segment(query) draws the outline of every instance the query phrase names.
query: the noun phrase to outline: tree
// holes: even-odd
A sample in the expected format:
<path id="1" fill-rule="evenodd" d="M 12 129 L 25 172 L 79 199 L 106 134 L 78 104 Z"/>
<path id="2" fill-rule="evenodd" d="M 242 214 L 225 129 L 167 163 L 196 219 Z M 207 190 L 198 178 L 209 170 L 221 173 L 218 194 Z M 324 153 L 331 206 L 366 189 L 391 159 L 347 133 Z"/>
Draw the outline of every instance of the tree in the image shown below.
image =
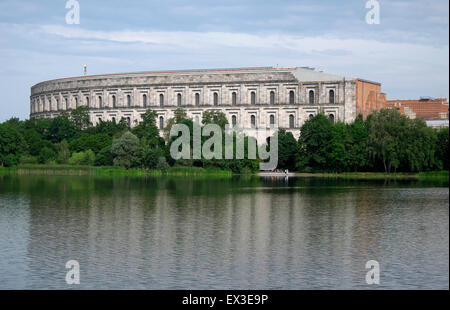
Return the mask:
<path id="1" fill-rule="evenodd" d="M 104 148 L 96 155 L 94 163 L 95 166 L 112 166 L 113 164 L 113 156 L 111 150 L 111 145 L 108 146 Z"/>
<path id="2" fill-rule="evenodd" d="M 366 125 L 361 114 L 357 116 L 357 117 L 353 123 L 349 125 L 349 128 L 348 128 L 352 143 L 349 150 L 349 169 L 354 171 L 358 171 L 365 168 L 369 164 L 367 148 L 368 133 L 367 130 Z"/>
<path id="3" fill-rule="evenodd" d="M 368 129 L 368 151 L 373 160 L 379 160 L 383 165 L 385 172 L 390 173 L 393 167 L 395 171 L 400 166 L 401 154 L 403 144 L 402 139 L 404 136 L 408 120 L 406 116 L 401 115 L 398 111 L 390 109 L 383 109 L 380 111 L 376 111 L 369 115 L 367 119 Z"/>
<path id="4" fill-rule="evenodd" d="M 90 134 L 107 134 L 112 137 L 115 136 L 120 136 L 129 129 L 125 121 L 122 117 L 121 122 L 117 123 L 113 121 L 100 121 L 95 127 L 91 127 L 87 128 L 84 132 Z"/>
<path id="5" fill-rule="evenodd" d="M 332 126 L 331 138 L 330 141 L 328 154 L 327 165 L 330 170 L 338 172 L 347 171 L 350 165 L 351 160 L 350 156 L 351 156 L 350 152 L 352 144 L 352 140 L 348 130 L 347 125 L 342 122 L 339 122 Z"/>
<path id="6" fill-rule="evenodd" d="M 437 134 L 436 152 L 436 156 L 438 161 L 442 162 L 442 168 L 445 170 L 449 170 L 449 128 L 447 127 L 439 130 Z"/>
<path id="7" fill-rule="evenodd" d="M 23 139 L 18 130 L 13 127 L 6 124 L 0 124 L 0 166 L 10 166 L 15 165 L 19 162 L 21 154 L 24 152 L 25 144 Z"/>
<path id="8" fill-rule="evenodd" d="M 34 129 L 26 129 L 23 136 L 26 144 L 26 149 L 28 153 L 29 154 L 33 156 L 39 156 L 40 151 L 45 147 L 52 149 L 53 145 L 50 141 L 43 139 L 41 135 Z"/>
<path id="9" fill-rule="evenodd" d="M 80 137 L 74 140 L 70 143 L 70 147 L 71 151 L 76 152 L 85 151 L 91 149 L 94 153 L 98 153 L 99 151 L 112 143 L 112 139 L 109 135 L 104 133 L 94 134 L 83 133 Z"/>
<path id="10" fill-rule="evenodd" d="M 141 139 L 140 152 L 140 161 L 143 167 L 151 169 L 153 169 L 157 166 L 159 158 L 164 156 L 164 151 L 163 149 L 158 147 L 154 147 L 152 148 L 148 143 L 145 137 Z"/>
<path id="11" fill-rule="evenodd" d="M 159 136 L 159 131 L 156 125 L 156 120 L 157 116 L 156 112 L 149 109 L 142 115 L 142 121 L 138 125 L 133 128 L 132 132 L 140 139 L 145 138 L 149 146 L 154 147 L 162 146 L 164 144 L 164 140 Z"/>
<path id="12" fill-rule="evenodd" d="M 74 165 L 86 165 L 90 166 L 94 164 L 95 160 L 95 155 L 93 151 L 91 150 L 86 150 L 88 151 L 81 152 L 77 152 L 73 153 L 69 160 L 69 164 Z"/>
<path id="13" fill-rule="evenodd" d="M 164 140 L 169 141 L 170 139 L 170 132 L 174 124 L 178 124 L 184 122 L 182 121 L 190 120 L 187 116 L 185 110 L 181 108 L 177 108 L 174 112 L 174 117 L 169 119 L 167 122 L 166 126 L 163 130 Z"/>
<path id="14" fill-rule="evenodd" d="M 58 145 L 57 150 L 58 150 L 57 157 L 57 162 L 60 164 L 67 164 L 70 157 L 70 154 L 69 145 L 66 140 L 64 140 Z"/>
<path id="15" fill-rule="evenodd" d="M 287 132 L 282 128 L 278 133 L 278 168 L 283 169 L 295 170 L 298 157 L 298 144 L 291 132 Z"/>
<path id="16" fill-rule="evenodd" d="M 298 167 L 308 170 L 310 169 L 319 170 L 326 170 L 327 168 L 328 146 L 332 137 L 332 124 L 326 116 L 322 114 L 319 114 L 310 120 L 307 120 L 301 128 L 301 134 L 299 138 L 300 152 Z"/>
<path id="17" fill-rule="evenodd" d="M 113 140 L 111 151 L 113 155 L 114 159 L 114 166 L 120 166 L 124 167 L 127 169 L 137 165 L 139 156 L 139 139 L 134 135 L 131 132 L 127 131 L 119 138 Z"/>
<path id="18" fill-rule="evenodd" d="M 202 120 L 202 124 L 204 125 L 211 124 L 215 124 L 220 126 L 222 130 L 225 130 L 225 125 L 229 124 L 225 114 L 223 112 L 214 110 L 208 110 L 203 113 Z"/>
<path id="19" fill-rule="evenodd" d="M 56 159 L 56 154 L 51 148 L 45 147 L 39 152 L 38 162 L 41 164 L 46 164 Z"/>
<path id="20" fill-rule="evenodd" d="M 65 139 L 65 140 L 70 141 L 82 132 L 77 128 L 75 124 L 69 117 L 67 113 L 63 112 L 57 117 L 52 119 L 51 123 L 49 125 L 44 137 L 47 140 L 49 140 L 54 143 L 58 143 Z"/>
<path id="21" fill-rule="evenodd" d="M 401 163 L 400 168 L 404 171 L 420 171 L 432 169 L 436 164 L 436 155 L 435 155 L 437 139 L 437 135 L 435 129 L 428 127 L 423 119 L 419 118 L 417 119 L 406 121 L 407 127 L 401 141 L 398 142 L 402 145 L 401 154 Z"/>
<path id="22" fill-rule="evenodd" d="M 169 167 L 169 166 L 165 158 L 166 157 L 159 157 L 155 169 L 163 171 L 166 171 Z"/>
<path id="23" fill-rule="evenodd" d="M 81 106 L 71 111 L 71 118 L 74 123 L 75 127 L 80 131 L 87 128 L 91 125 L 89 114 L 89 108 L 86 106 Z"/>

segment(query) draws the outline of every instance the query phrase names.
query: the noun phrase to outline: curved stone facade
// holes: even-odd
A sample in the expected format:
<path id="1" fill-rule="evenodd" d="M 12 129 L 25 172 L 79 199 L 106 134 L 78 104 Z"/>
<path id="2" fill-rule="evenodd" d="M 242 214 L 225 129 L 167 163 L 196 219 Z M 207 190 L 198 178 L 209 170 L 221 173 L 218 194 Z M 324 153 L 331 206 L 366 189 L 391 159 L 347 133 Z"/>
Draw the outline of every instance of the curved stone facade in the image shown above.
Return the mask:
<path id="1" fill-rule="evenodd" d="M 177 108 L 183 108 L 194 121 L 201 121 L 202 113 L 207 110 L 221 110 L 227 117 L 230 124 L 236 123 L 245 128 L 270 128 L 274 126 L 285 128 L 298 137 L 299 129 L 305 120 L 321 112 L 328 116 L 334 121 L 339 120 L 349 122 L 356 118 L 356 80 L 315 71 L 309 68 L 243 68 L 241 69 L 191 70 L 97 75 L 58 79 L 38 83 L 31 88 L 30 105 L 30 117 L 55 117 L 62 111 L 69 111 L 81 105 L 89 107 L 91 122 L 95 124 L 101 121 L 126 119 L 132 127 L 141 120 L 141 114 L 148 109 L 154 110 L 158 115 L 157 125 L 163 127 Z"/>

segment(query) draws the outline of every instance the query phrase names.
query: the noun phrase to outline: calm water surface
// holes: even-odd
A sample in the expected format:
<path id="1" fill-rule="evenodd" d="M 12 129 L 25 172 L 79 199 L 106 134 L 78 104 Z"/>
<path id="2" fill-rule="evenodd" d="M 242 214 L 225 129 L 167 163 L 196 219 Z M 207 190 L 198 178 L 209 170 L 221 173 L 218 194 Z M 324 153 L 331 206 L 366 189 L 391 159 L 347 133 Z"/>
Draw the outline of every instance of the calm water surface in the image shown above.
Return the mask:
<path id="1" fill-rule="evenodd" d="M 347 181 L 290 178 L 289 180 L 264 178 L 202 179 L 170 178 L 118 178 L 22 176 L 0 176 L 0 289 L 73 289 L 65 281 L 67 260 L 78 260 L 81 270 L 81 289 L 371 289 L 449 289 L 449 189 L 435 184 L 413 182 Z M 380 286 L 376 287 L 365 284 L 365 262 L 377 259 L 381 268 Z"/>

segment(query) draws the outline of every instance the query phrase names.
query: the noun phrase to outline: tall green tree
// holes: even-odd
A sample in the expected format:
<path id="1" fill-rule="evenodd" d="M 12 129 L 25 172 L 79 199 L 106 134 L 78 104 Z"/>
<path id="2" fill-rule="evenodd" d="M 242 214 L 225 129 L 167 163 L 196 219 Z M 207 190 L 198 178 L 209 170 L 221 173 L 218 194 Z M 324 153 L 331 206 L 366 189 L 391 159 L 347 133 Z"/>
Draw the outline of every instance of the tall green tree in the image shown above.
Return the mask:
<path id="1" fill-rule="evenodd" d="M 67 164 L 71 154 L 70 155 L 69 145 L 66 140 L 64 140 L 60 143 L 58 144 L 57 151 L 58 151 L 57 155 L 57 159 L 56 159 L 59 164 Z"/>
<path id="2" fill-rule="evenodd" d="M 301 128 L 301 133 L 299 139 L 299 147 L 300 145 L 298 166 L 300 169 L 313 170 L 326 170 L 328 166 L 327 162 L 329 146 L 332 136 L 332 125 L 329 119 L 324 114 L 319 114 L 311 119 L 306 121 Z"/>
<path id="3" fill-rule="evenodd" d="M 287 132 L 283 129 L 278 130 L 278 168 L 282 169 L 295 170 L 298 159 L 298 143 L 294 137 L 291 132 Z"/>
<path id="4" fill-rule="evenodd" d="M 185 110 L 181 108 L 177 108 L 174 112 L 174 117 L 169 119 L 166 124 L 166 125 L 163 130 L 163 134 L 165 141 L 169 141 L 171 139 L 170 134 L 171 129 L 174 124 L 178 124 L 186 120 L 189 124 L 189 119 Z"/>
<path id="5" fill-rule="evenodd" d="M 136 126 L 132 129 L 132 133 L 136 135 L 140 139 L 145 138 L 147 144 L 152 148 L 160 147 L 164 145 L 164 140 L 160 137 L 158 128 L 156 124 L 157 113 L 149 109 L 142 115 L 142 121 Z"/>
<path id="6" fill-rule="evenodd" d="M 25 144 L 23 139 L 20 133 L 15 127 L 8 124 L 0 124 L 0 166 L 14 166 L 19 162 L 20 158 L 24 151 Z"/>
<path id="7" fill-rule="evenodd" d="M 226 125 L 228 124 L 228 121 L 225 114 L 223 112 L 215 110 L 208 110 L 204 112 L 202 116 L 202 124 L 204 125 L 211 124 L 215 124 L 219 126 L 224 130 Z"/>
<path id="8" fill-rule="evenodd" d="M 449 129 L 448 127 L 440 129 L 437 133 L 436 154 L 436 156 L 438 161 L 442 163 L 441 167 L 445 170 L 449 170 Z"/>
<path id="9" fill-rule="evenodd" d="M 125 132 L 120 138 L 114 139 L 111 149 L 114 159 L 114 166 L 121 166 L 127 169 L 138 165 L 139 155 L 139 139 L 134 135 L 130 132 Z"/>
<path id="10" fill-rule="evenodd" d="M 102 149 L 112 144 L 112 137 L 104 133 L 94 134 L 83 133 L 79 138 L 75 139 L 70 142 L 70 150 L 73 152 L 77 152 L 86 151 L 90 149 L 95 153 L 98 153 Z"/>
<path id="11" fill-rule="evenodd" d="M 348 128 L 351 139 L 352 142 L 348 151 L 349 153 L 349 170 L 355 171 L 359 171 L 366 168 L 369 164 L 369 158 L 367 148 L 368 134 L 367 130 L 366 125 L 361 114 L 356 117 L 354 122 L 350 124 Z"/>
<path id="12" fill-rule="evenodd" d="M 403 139 L 405 136 L 408 119 L 397 111 L 392 109 L 383 109 L 380 111 L 376 111 L 369 115 L 367 119 L 368 129 L 368 150 L 371 157 L 375 161 L 379 160 L 382 164 L 385 172 L 390 173 L 392 169 L 396 170 L 400 165 L 402 157 Z"/>
<path id="13" fill-rule="evenodd" d="M 81 106 L 71 111 L 71 118 L 74 123 L 76 128 L 81 131 L 82 130 L 87 128 L 92 125 L 91 124 L 89 114 L 89 107 L 85 106 Z"/>
<path id="14" fill-rule="evenodd" d="M 350 151 L 352 147 L 353 141 L 346 124 L 342 122 L 337 122 L 332 128 L 331 136 L 327 158 L 327 163 L 328 169 L 333 171 L 340 172 L 347 171 L 351 164 L 351 157 Z"/>

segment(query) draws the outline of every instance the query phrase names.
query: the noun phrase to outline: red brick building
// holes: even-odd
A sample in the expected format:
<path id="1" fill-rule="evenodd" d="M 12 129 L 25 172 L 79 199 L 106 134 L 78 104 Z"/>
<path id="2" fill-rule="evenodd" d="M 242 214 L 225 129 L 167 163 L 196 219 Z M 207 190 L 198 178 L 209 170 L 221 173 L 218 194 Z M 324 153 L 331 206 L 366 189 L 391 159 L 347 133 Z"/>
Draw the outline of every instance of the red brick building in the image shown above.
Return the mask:
<path id="1" fill-rule="evenodd" d="M 382 94 L 382 102 L 383 108 L 387 108 L 396 109 L 402 114 L 407 116 L 412 119 L 420 117 L 424 119 L 430 126 L 437 127 L 448 126 L 449 114 L 449 107 L 448 102 L 446 98 L 438 98 L 434 99 L 427 97 L 423 97 L 417 100 L 386 100 L 385 94 Z"/>

